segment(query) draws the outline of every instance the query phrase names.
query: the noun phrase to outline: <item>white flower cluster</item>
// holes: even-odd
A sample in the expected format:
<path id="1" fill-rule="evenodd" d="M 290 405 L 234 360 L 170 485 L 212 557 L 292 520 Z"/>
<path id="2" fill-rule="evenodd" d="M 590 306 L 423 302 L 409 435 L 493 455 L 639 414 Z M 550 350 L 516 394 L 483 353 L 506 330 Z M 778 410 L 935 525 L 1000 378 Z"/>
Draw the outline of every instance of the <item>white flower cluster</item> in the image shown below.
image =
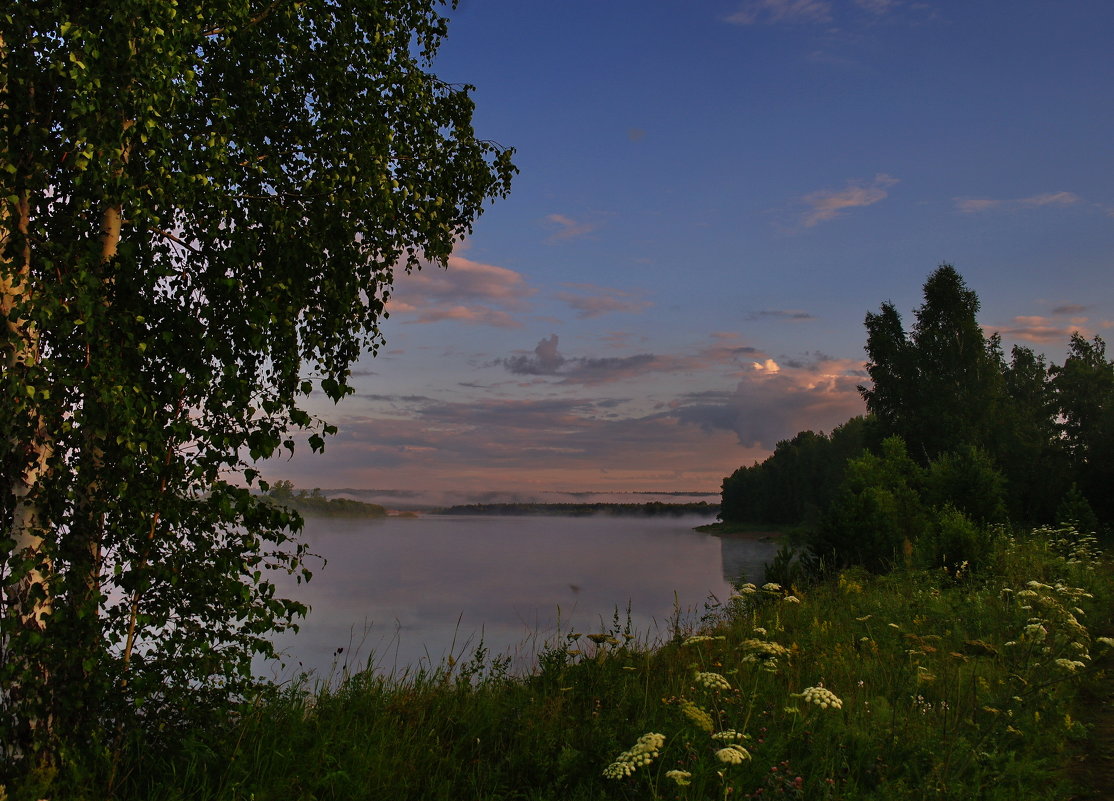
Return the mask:
<path id="1" fill-rule="evenodd" d="M 732 744 L 725 747 L 716 752 L 716 756 L 719 761 L 729 764 L 741 764 L 744 760 L 748 760 L 752 757 L 749 752 L 741 746 L 736 744 Z"/>
<path id="2" fill-rule="evenodd" d="M 748 735 L 737 731 L 733 729 L 729 729 L 717 732 L 712 734 L 711 739 L 726 742 L 740 741 L 748 738 Z"/>
<path id="3" fill-rule="evenodd" d="M 630 776 L 638 767 L 647 766 L 658 756 L 665 740 L 664 735 L 651 732 L 641 736 L 633 747 L 622 753 L 602 773 L 607 778 L 618 779 Z"/>
<path id="4" fill-rule="evenodd" d="M 1108 637 L 1098 637 L 1095 641 L 1099 644 L 1114 648 L 1114 638 Z"/>
<path id="5" fill-rule="evenodd" d="M 769 582 L 764 584 L 761 589 L 766 592 L 774 593 L 778 593 L 782 592 L 782 587 L 779 583 Z"/>
<path id="6" fill-rule="evenodd" d="M 1084 662 L 1077 660 L 1071 660 L 1064 658 L 1059 658 L 1054 661 L 1056 665 L 1070 672 L 1074 672 L 1081 668 L 1085 668 L 1086 664 Z"/>
<path id="7" fill-rule="evenodd" d="M 794 595 L 787 595 L 782 599 L 786 602 L 797 604 L 801 603 L 800 599 Z"/>
<path id="8" fill-rule="evenodd" d="M 672 779 L 678 786 L 686 786 L 691 784 L 691 772 L 680 770 L 670 770 L 665 773 L 666 778 Z"/>
<path id="9" fill-rule="evenodd" d="M 731 685 L 725 677 L 720 674 L 712 672 L 697 672 L 695 675 L 695 682 L 703 686 L 708 689 L 717 690 L 728 690 L 732 689 Z"/>
<path id="10" fill-rule="evenodd" d="M 821 686 L 817 686 L 806 688 L 799 696 L 807 703 L 812 703 L 817 705 L 824 709 L 832 708 L 839 709 L 842 707 L 842 701 L 829 690 Z"/>
<path id="11" fill-rule="evenodd" d="M 681 699 L 680 704 L 682 713 L 692 721 L 696 725 L 705 731 L 710 733 L 714 730 L 715 724 L 710 714 L 705 710 L 694 703 L 686 699 Z"/>
<path id="12" fill-rule="evenodd" d="M 1029 642 L 1041 642 L 1046 638 L 1048 633 L 1042 622 L 1032 622 L 1025 626 L 1022 633 L 1022 639 Z"/>

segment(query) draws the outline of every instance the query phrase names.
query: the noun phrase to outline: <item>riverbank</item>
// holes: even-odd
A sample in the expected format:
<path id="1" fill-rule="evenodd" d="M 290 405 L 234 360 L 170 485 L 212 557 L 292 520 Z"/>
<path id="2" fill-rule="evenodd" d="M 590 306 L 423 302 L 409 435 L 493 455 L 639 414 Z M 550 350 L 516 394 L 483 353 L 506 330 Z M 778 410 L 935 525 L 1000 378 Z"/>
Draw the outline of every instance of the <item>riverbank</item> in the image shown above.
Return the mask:
<path id="1" fill-rule="evenodd" d="M 469 658 L 394 678 L 362 672 L 335 687 L 293 687 L 259 704 L 227 731 L 198 733 L 185 745 L 188 761 L 144 753 L 128 772 L 130 797 L 149 799 L 496 799 L 761 798 L 769 796 L 816 799 L 1058 799 L 1087 796 L 1088 772 L 1077 767 L 1091 733 L 1078 714 L 1082 688 L 1103 686 L 1109 665 L 1103 656 L 1114 643 L 1114 583 L 1106 563 L 1094 557 L 1090 541 L 1061 530 L 996 540 L 985 571 L 902 571 L 880 577 L 852 569 L 814 586 L 743 585 L 727 603 L 708 607 L 702 629 L 675 630 L 670 641 L 655 649 L 638 643 L 619 616 L 605 630 L 574 632 L 541 650 L 532 676 L 512 678 L 504 661 L 479 649 Z"/>

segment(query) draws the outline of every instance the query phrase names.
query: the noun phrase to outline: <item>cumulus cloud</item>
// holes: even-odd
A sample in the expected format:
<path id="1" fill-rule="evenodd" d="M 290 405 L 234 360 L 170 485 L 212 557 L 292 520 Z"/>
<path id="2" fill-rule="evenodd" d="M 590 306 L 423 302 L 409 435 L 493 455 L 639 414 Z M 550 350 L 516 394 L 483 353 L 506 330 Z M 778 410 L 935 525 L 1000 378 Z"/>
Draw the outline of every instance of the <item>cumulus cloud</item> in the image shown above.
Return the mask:
<path id="1" fill-rule="evenodd" d="M 1005 199 L 959 197 L 953 198 L 956 209 L 965 214 L 974 214 L 995 209 L 1014 210 L 1024 208 L 1037 208 L 1047 206 L 1061 207 L 1073 205 L 1082 202 L 1082 198 L 1075 193 L 1063 191 L 1038 194 L 1021 198 Z"/>
<path id="2" fill-rule="evenodd" d="M 513 313 L 529 310 L 529 299 L 537 290 L 528 285 L 522 274 L 506 268 L 477 262 L 455 254 L 449 258 L 447 271 L 430 266 L 420 271 L 396 277 L 394 290 L 387 304 L 389 313 L 405 316 L 408 322 L 421 323 L 452 321 L 513 329 L 522 325 Z"/>
<path id="3" fill-rule="evenodd" d="M 545 221 L 548 227 L 555 229 L 547 241 L 552 242 L 581 237 L 597 229 L 599 223 L 582 220 L 577 220 L 562 214 L 550 214 L 545 217 Z"/>
<path id="4" fill-rule="evenodd" d="M 518 355 L 510 357 L 502 361 L 507 370 L 515 374 L 524 375 L 554 375 L 567 360 L 558 351 L 558 337 L 555 333 L 549 337 L 541 340 L 536 347 L 532 355 Z"/>
<path id="5" fill-rule="evenodd" d="M 740 380 L 734 392 L 715 398 L 695 398 L 675 411 L 679 419 L 709 428 L 726 428 L 734 432 L 742 446 L 772 449 L 776 443 L 802 430 L 829 431 L 856 415 L 864 413 L 865 408 L 857 387 L 865 379 L 862 362 L 823 358 L 797 368 L 770 359 L 754 364 L 754 369 Z"/>
<path id="6" fill-rule="evenodd" d="M 824 23 L 830 22 L 832 18 L 831 3 L 826 0 L 746 0 L 736 12 L 726 17 L 726 21 L 737 25 Z"/>
<path id="7" fill-rule="evenodd" d="M 638 294 L 632 292 L 587 284 L 566 284 L 578 292 L 564 291 L 557 293 L 557 298 L 567 304 L 575 310 L 579 319 L 588 319 L 614 312 L 640 312 L 652 306 L 650 302 L 642 299 Z"/>
<path id="8" fill-rule="evenodd" d="M 859 181 L 849 181 L 843 190 L 819 190 L 804 196 L 800 201 L 812 209 L 802 217 L 802 226 L 811 228 L 821 222 L 833 219 L 853 208 L 870 206 L 888 197 L 888 188 L 900 180 L 884 173 L 878 173 L 870 183 Z"/>
<path id="9" fill-rule="evenodd" d="M 668 371 L 676 367 L 673 359 L 652 354 L 639 354 L 622 357 L 583 357 L 567 358 L 558 351 L 559 337 L 554 334 L 539 342 L 532 354 L 519 354 L 496 360 L 495 364 L 501 365 L 512 374 L 534 376 L 558 376 L 563 384 L 599 384 L 613 382 L 652 372 Z"/>

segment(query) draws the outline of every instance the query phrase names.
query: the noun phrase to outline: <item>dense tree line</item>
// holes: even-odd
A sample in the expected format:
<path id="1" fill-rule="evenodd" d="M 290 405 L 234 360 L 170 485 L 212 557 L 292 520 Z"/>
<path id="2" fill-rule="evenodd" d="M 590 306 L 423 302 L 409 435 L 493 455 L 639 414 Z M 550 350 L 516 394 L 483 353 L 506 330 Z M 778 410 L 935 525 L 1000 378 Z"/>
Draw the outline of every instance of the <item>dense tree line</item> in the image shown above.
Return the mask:
<path id="1" fill-rule="evenodd" d="M 727 522 L 808 524 L 814 551 L 842 561 L 869 562 L 894 558 L 934 539 L 940 548 L 975 553 L 979 532 L 995 522 L 1027 525 L 1073 521 L 1094 527 L 1114 520 L 1114 365 L 1101 338 L 1072 334 L 1063 365 L 1052 364 L 1029 348 L 1014 346 L 1007 360 L 998 334 L 986 335 L 977 321 L 980 302 L 954 268 L 944 264 L 929 276 L 910 332 L 891 302 L 866 316 L 869 386 L 859 387 L 869 412 L 826 435 L 806 431 L 778 445 L 766 461 L 739 470 L 724 480 L 721 517 Z M 962 549 L 954 544 L 965 536 L 970 541 Z"/>
<path id="2" fill-rule="evenodd" d="M 791 439 L 778 442 L 772 455 L 762 462 L 749 467 L 742 467 L 724 479 L 720 517 L 725 521 L 754 523 L 795 524 L 815 518 L 832 500 L 843 479 L 846 464 L 849 459 L 862 453 L 865 447 L 867 423 L 863 417 L 856 417 L 836 429 L 829 435 L 807 431 L 800 432 Z"/>

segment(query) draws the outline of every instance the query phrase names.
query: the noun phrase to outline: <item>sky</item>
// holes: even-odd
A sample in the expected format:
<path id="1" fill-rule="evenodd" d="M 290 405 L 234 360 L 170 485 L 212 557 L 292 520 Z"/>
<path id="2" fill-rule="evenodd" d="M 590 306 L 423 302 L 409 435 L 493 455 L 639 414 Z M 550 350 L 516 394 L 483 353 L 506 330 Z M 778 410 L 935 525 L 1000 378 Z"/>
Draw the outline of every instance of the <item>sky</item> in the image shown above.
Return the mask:
<path id="1" fill-rule="evenodd" d="M 1114 324 L 1114 4 L 1106 0 L 743 0 L 461 0 L 432 70 L 444 80 L 475 85 L 477 135 L 517 149 L 518 174 L 509 197 L 490 206 L 443 270 L 435 266 L 397 278 L 379 355 L 363 357 L 353 370 L 356 393 L 337 405 L 319 401 L 311 410 L 340 428 L 320 456 L 306 452 L 264 465 L 264 474 L 306 487 L 506 493 L 524 500 L 540 492 L 717 492 L 725 474 L 766 457 L 778 442 L 806 429 L 825 432 L 865 410 L 857 387 L 866 381 L 864 315 L 891 300 L 910 327 L 925 278 L 942 262 L 954 265 L 983 302 L 979 322 L 1012 345 L 1029 346 L 1061 362 L 1071 331 L 1110 338 Z"/>

